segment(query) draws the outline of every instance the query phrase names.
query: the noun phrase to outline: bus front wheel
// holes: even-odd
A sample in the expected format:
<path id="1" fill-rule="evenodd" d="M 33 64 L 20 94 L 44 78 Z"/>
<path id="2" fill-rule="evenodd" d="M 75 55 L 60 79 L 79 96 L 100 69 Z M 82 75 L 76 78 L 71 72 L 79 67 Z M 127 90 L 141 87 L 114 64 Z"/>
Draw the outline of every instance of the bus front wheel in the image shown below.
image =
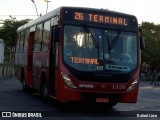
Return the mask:
<path id="1" fill-rule="evenodd" d="M 118 103 L 116 102 L 110 102 L 106 103 L 96 103 L 96 106 L 101 107 L 103 110 L 103 108 L 106 109 L 107 108 L 108 109 L 112 109 L 112 107 L 113 107 Z"/>
<path id="2" fill-rule="evenodd" d="M 117 103 L 118 102 L 110 102 L 108 103 L 107 104 L 107 108 L 111 108 L 115 106 Z"/>

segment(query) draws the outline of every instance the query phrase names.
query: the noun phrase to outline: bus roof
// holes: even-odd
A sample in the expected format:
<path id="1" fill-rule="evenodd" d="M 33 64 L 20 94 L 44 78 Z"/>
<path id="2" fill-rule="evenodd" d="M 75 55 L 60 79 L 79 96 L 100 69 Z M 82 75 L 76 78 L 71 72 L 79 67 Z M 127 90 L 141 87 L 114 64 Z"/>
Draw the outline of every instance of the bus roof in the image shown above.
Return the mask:
<path id="1" fill-rule="evenodd" d="M 18 31 L 20 31 L 33 26 L 38 23 L 42 23 L 41 22 L 51 18 L 53 17 L 60 16 L 60 13 L 61 9 L 65 9 L 68 10 L 66 9 L 78 10 L 82 10 L 86 11 L 84 10 L 96 12 L 101 13 L 99 12 L 106 13 L 113 15 L 118 15 L 131 17 L 137 20 L 135 16 L 133 15 L 122 13 L 114 11 L 112 11 L 105 9 L 90 8 L 84 7 L 73 7 L 63 6 L 58 8 L 54 10 L 53 10 L 42 16 L 34 20 L 33 20 L 30 22 L 24 25 L 20 26 L 17 30 Z"/>
<path id="2" fill-rule="evenodd" d="M 21 26 L 16 30 L 19 31 L 20 31 L 29 27 L 31 27 L 38 23 L 39 23 L 48 19 L 55 16 L 59 16 L 60 15 L 60 11 L 61 7 L 60 7 L 56 9 L 51 11 L 48 13 L 42 16 L 37 18 L 38 19 L 33 20 L 30 22 Z"/>

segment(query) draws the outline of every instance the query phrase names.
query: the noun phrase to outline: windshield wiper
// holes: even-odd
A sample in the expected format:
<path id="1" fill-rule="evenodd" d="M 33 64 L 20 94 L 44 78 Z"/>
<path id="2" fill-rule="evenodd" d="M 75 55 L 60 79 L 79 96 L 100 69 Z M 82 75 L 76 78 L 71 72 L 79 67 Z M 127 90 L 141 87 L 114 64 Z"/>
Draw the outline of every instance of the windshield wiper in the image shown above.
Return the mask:
<path id="1" fill-rule="evenodd" d="M 95 48 L 97 49 L 98 55 L 98 60 L 100 64 L 100 58 L 99 47 L 99 43 L 94 36 L 87 25 L 85 24 L 83 24 L 83 27 L 86 32 L 89 33 L 90 36 Z"/>
<path id="2" fill-rule="evenodd" d="M 117 29 L 117 34 L 112 40 L 110 44 L 109 40 L 110 42 L 109 37 L 107 32 L 107 36 L 108 46 L 109 58 L 110 58 L 109 61 L 111 58 L 111 49 L 113 49 L 117 42 L 120 36 L 122 30 L 120 28 L 118 31 Z"/>
<path id="3" fill-rule="evenodd" d="M 108 48 L 110 51 L 113 47 L 114 49 L 114 47 L 116 44 L 117 40 L 118 40 L 121 33 L 121 30 L 119 30 L 118 29 L 117 34 L 112 40 L 110 45 L 109 40 L 108 34 L 107 37 L 109 45 L 108 43 Z"/>
<path id="4" fill-rule="evenodd" d="M 92 33 L 89 28 L 86 24 L 83 24 L 83 26 L 86 32 L 89 33 L 90 36 L 96 49 L 99 49 L 99 45 L 96 39 Z"/>

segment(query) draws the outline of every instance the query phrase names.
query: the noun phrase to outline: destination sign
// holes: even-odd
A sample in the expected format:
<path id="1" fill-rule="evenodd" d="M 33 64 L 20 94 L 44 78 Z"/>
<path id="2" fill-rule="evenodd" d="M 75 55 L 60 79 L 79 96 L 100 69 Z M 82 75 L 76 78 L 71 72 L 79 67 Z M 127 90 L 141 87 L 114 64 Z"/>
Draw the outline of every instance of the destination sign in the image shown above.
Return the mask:
<path id="1" fill-rule="evenodd" d="M 127 18 L 123 17 L 122 17 L 111 15 L 97 14 L 91 13 L 75 12 L 74 13 L 74 20 L 86 22 L 97 23 L 108 24 L 119 25 L 124 26 L 128 26 L 129 22 L 128 24 L 129 20 Z"/>

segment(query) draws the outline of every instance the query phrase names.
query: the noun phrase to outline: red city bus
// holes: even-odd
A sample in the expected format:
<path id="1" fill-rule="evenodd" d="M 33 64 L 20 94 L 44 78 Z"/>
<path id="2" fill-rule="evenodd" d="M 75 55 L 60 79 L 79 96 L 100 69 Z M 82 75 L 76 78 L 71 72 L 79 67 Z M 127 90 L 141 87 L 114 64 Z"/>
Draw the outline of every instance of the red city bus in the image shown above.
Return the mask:
<path id="1" fill-rule="evenodd" d="M 46 98 L 50 97 L 55 99 L 60 102 L 65 101 L 86 101 L 98 103 L 106 103 L 106 105 L 113 106 L 119 102 L 128 103 L 135 103 L 137 100 L 139 85 L 141 54 L 141 49 L 144 48 L 144 43 L 142 35 L 142 31 L 138 26 L 137 20 L 135 16 L 108 10 L 88 8 L 72 7 L 61 7 L 52 11 L 18 28 L 17 33 L 17 43 L 15 55 L 15 75 L 21 82 L 24 90 L 31 88 L 40 92 L 43 97 Z"/>

